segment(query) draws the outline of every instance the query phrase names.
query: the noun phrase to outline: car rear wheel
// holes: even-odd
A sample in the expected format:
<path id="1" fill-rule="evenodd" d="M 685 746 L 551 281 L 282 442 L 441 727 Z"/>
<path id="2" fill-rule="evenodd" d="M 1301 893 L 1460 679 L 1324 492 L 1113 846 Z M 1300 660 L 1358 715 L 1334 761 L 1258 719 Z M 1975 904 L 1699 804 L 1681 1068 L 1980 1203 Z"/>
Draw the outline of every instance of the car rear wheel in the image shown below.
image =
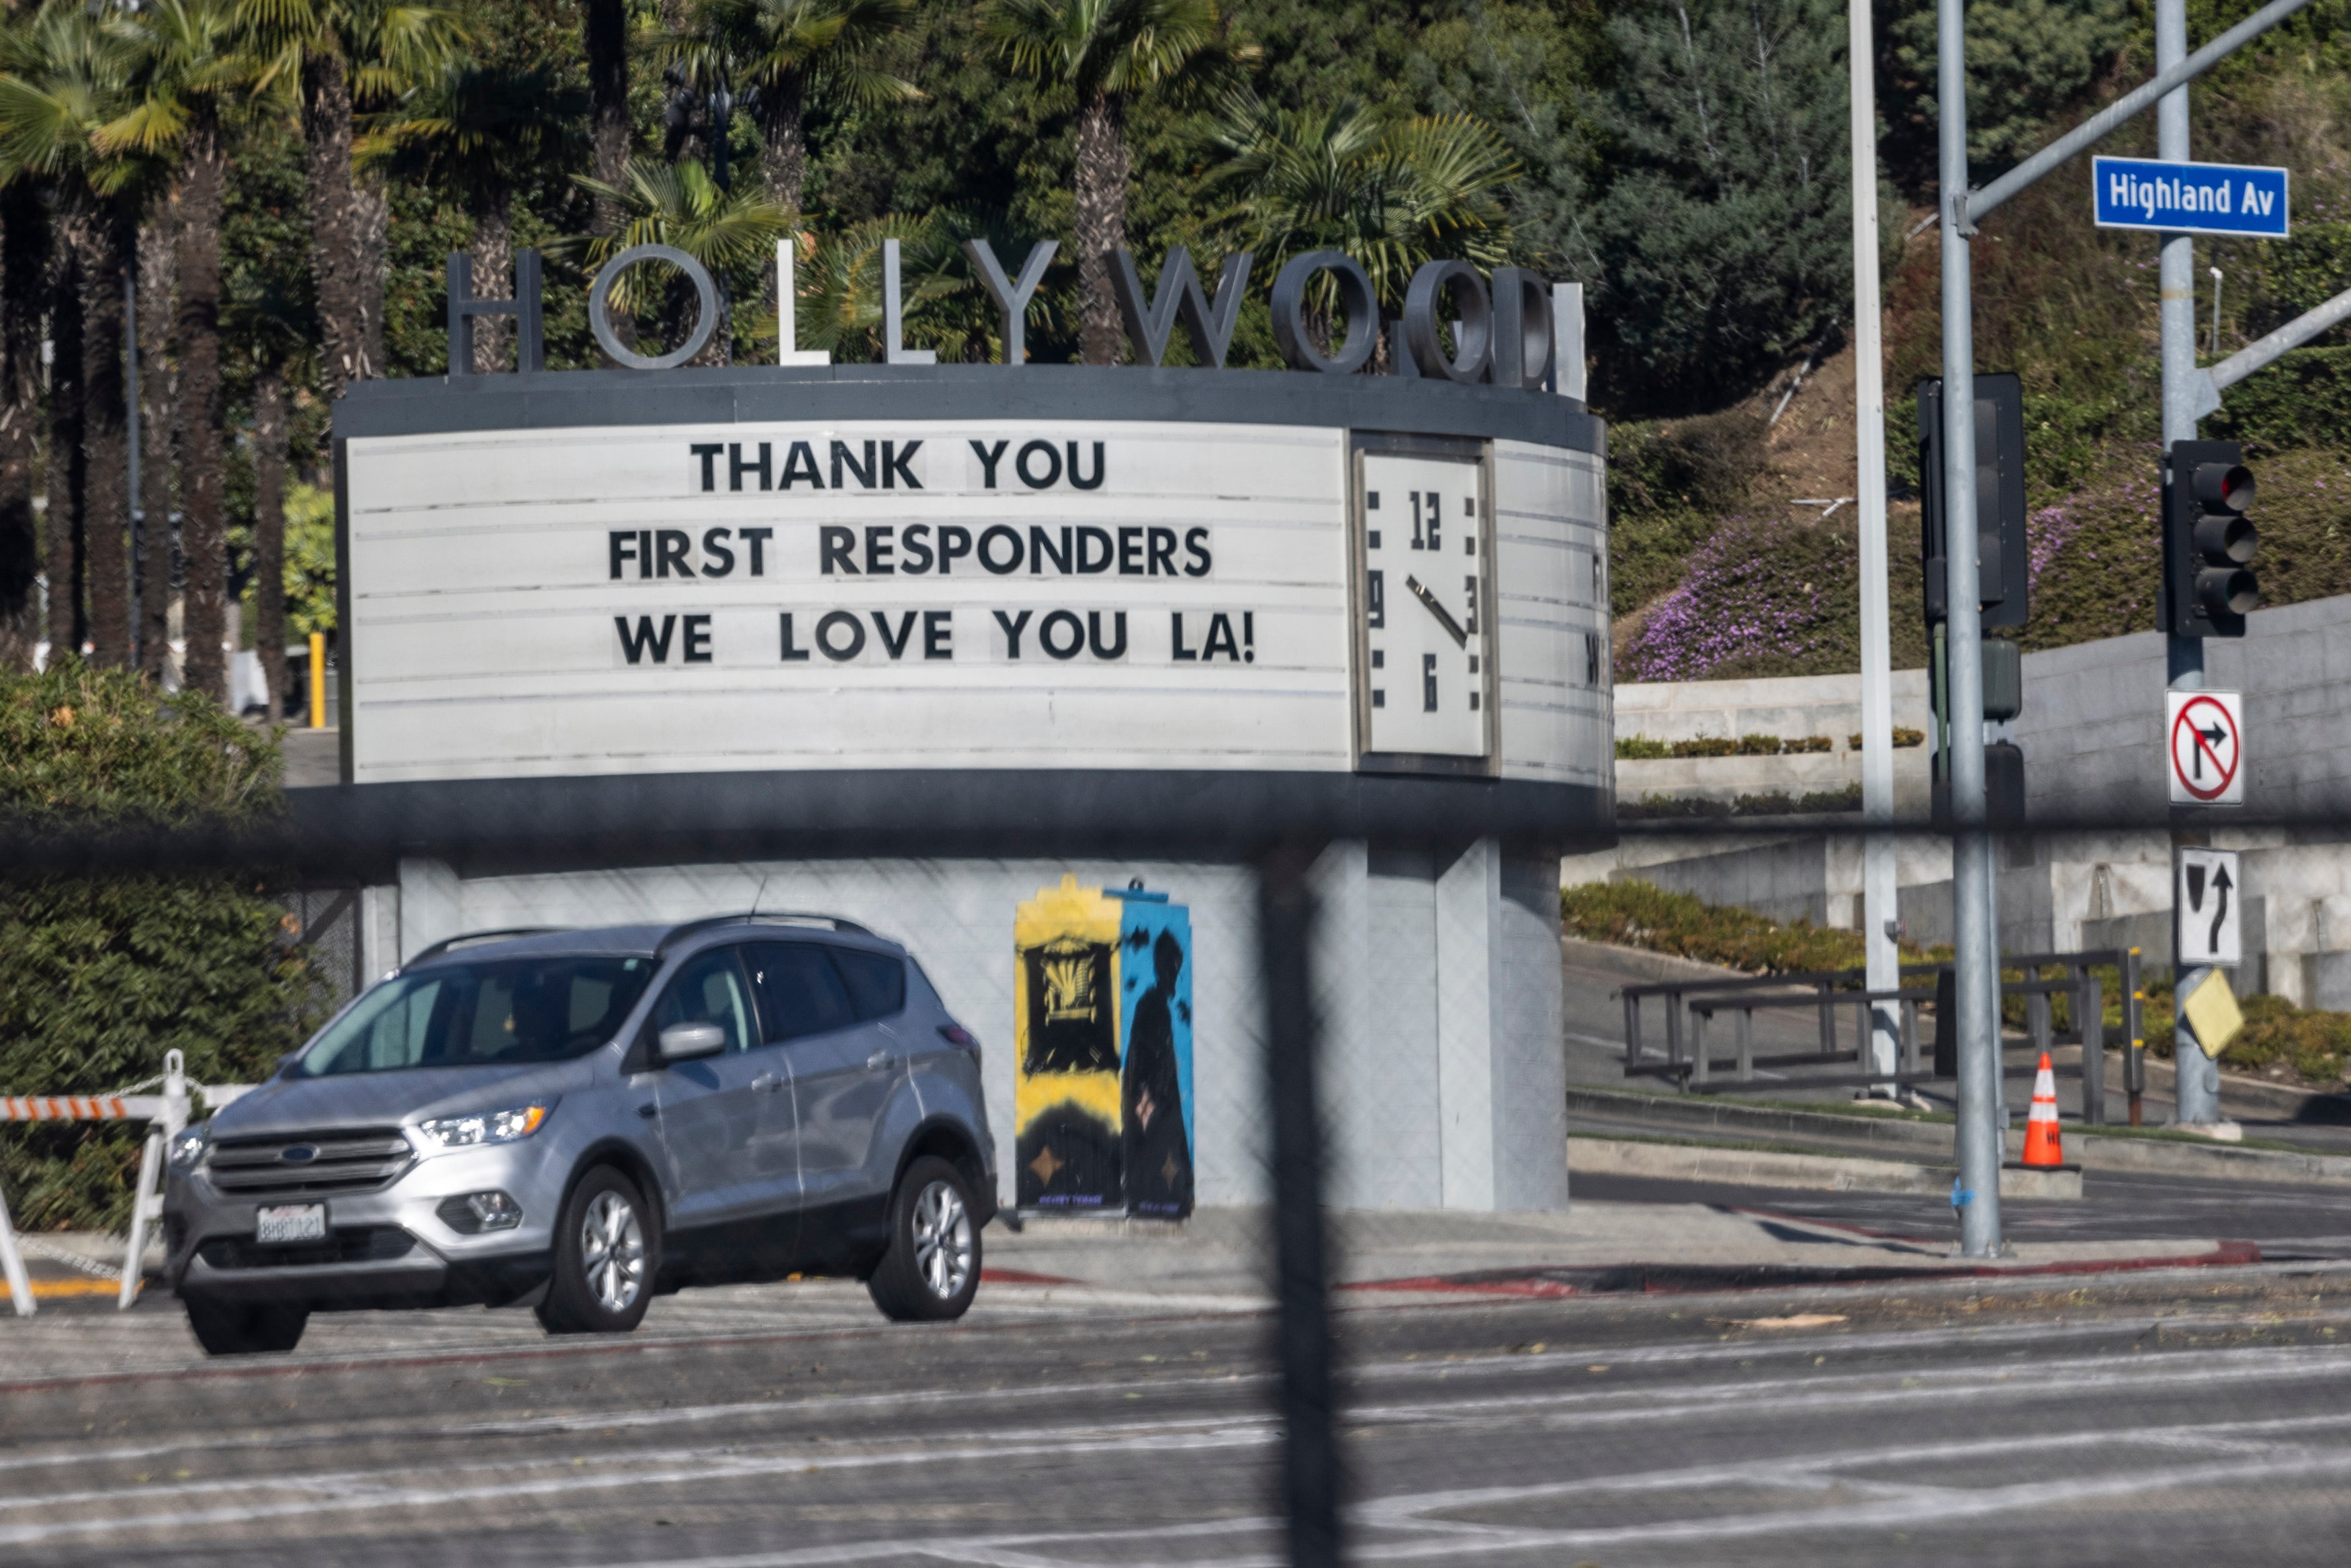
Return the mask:
<path id="1" fill-rule="evenodd" d="M 881 1312 L 894 1321 L 948 1321 L 963 1316 L 975 1296 L 982 1267 L 979 1231 L 966 1180 L 952 1164 L 935 1157 L 923 1157 L 910 1164 L 892 1199 L 889 1248 L 868 1282 L 869 1293 Z"/>
<path id="2" fill-rule="evenodd" d="M 650 1205 L 632 1181 L 614 1168 L 600 1167 L 584 1175 L 567 1199 L 556 1229 L 550 1284 L 536 1314 L 549 1333 L 623 1333 L 635 1329 L 644 1315 L 652 1295 L 659 1255 L 658 1225 Z"/>
<path id="3" fill-rule="evenodd" d="M 296 1349 L 304 1333 L 309 1313 L 308 1307 L 276 1303 L 254 1305 L 191 1298 L 185 1303 L 190 1328 L 204 1351 L 210 1355 L 284 1353 Z"/>

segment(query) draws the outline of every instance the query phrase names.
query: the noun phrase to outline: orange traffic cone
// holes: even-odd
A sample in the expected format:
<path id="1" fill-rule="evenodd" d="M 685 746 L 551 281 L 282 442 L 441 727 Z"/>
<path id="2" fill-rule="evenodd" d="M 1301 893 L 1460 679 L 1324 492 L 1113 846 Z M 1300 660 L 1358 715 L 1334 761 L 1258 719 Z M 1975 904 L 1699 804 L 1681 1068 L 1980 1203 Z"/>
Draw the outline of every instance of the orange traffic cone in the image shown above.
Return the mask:
<path id="1" fill-rule="evenodd" d="M 2044 1052 L 2040 1059 L 2032 1096 L 2022 1157 L 2023 1166 L 2048 1168 L 2062 1166 L 2064 1159 L 2055 1096 L 2053 1071 L 2049 1054 Z"/>

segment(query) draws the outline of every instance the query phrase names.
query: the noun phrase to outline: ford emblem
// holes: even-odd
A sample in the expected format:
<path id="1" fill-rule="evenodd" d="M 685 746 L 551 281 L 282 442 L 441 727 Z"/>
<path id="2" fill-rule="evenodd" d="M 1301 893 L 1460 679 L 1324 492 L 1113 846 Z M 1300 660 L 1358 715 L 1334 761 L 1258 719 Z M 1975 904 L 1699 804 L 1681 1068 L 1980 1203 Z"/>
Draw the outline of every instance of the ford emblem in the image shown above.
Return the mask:
<path id="1" fill-rule="evenodd" d="M 319 1151 L 316 1146 L 308 1144 L 300 1144 L 283 1148 L 278 1158 L 284 1163 L 307 1163 L 316 1159 Z"/>

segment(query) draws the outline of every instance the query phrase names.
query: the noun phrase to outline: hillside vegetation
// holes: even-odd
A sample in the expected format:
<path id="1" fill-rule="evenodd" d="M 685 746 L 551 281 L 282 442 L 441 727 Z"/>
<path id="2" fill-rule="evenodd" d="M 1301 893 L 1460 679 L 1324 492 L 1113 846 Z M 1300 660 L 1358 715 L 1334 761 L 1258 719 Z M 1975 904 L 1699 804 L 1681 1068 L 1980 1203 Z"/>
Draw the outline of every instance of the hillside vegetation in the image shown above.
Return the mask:
<path id="1" fill-rule="evenodd" d="M 1847 672 L 1858 667 L 1855 509 L 1791 504 L 1855 493 L 1851 347 L 1838 341 L 1771 425 L 1767 422 L 1802 361 L 1727 409 L 1618 426 L 1614 433 L 1617 651 L 1620 680 Z M 2088 160 L 2081 159 L 1991 216 L 1973 244 L 1978 369 L 2017 371 L 2026 385 L 2032 618 L 2021 638 L 2029 649 L 2154 628 L 2160 577 L 2157 506 L 2160 432 L 2155 240 L 2091 226 Z M 2286 242 L 2197 241 L 2199 351 L 2210 364 L 2351 285 L 2351 42 L 2339 5 L 2318 6 L 2192 88 L 2194 151 L 2200 160 L 2283 164 L 2293 170 L 2294 237 Z M 2351 338 L 2339 329 L 2233 389 L 2205 434 L 2244 442 L 2261 479 L 2259 577 L 2270 606 L 2351 591 Z M 1915 383 L 1940 370 L 1938 238 L 1931 226 L 1912 237 L 1886 278 L 1893 628 L 1897 667 L 1925 663 L 1917 538 Z M 2074 95 L 2026 131 L 2010 125 L 1976 177 L 1980 182 L 2148 74 L 2152 37 L 2139 12 Z M 1899 127 L 1887 150 L 1915 223 L 1933 212 L 1932 179 L 1895 155 L 1906 140 Z M 2152 156 L 2153 121 L 2146 117 L 2108 140 L 2106 151 Z M 2190 20 L 2199 42 L 2252 7 L 2214 7 Z M 2218 353 L 2212 351 L 2212 266 L 2222 270 Z"/>

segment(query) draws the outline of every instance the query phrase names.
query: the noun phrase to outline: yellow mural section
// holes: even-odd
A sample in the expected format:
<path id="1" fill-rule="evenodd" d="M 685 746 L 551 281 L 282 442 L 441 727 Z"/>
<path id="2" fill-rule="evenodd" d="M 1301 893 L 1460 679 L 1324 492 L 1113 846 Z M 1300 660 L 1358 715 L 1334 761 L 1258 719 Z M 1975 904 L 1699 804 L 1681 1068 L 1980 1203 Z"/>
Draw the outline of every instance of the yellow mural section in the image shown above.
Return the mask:
<path id="1" fill-rule="evenodd" d="M 1016 1070 L 1015 1125 L 1019 1201 L 1024 1207 L 1115 1207 L 1121 1205 L 1119 1162 L 1121 1097 L 1119 1015 L 1122 901 L 1065 876 L 1059 888 L 1045 888 L 1016 909 L 1015 1053 Z"/>

